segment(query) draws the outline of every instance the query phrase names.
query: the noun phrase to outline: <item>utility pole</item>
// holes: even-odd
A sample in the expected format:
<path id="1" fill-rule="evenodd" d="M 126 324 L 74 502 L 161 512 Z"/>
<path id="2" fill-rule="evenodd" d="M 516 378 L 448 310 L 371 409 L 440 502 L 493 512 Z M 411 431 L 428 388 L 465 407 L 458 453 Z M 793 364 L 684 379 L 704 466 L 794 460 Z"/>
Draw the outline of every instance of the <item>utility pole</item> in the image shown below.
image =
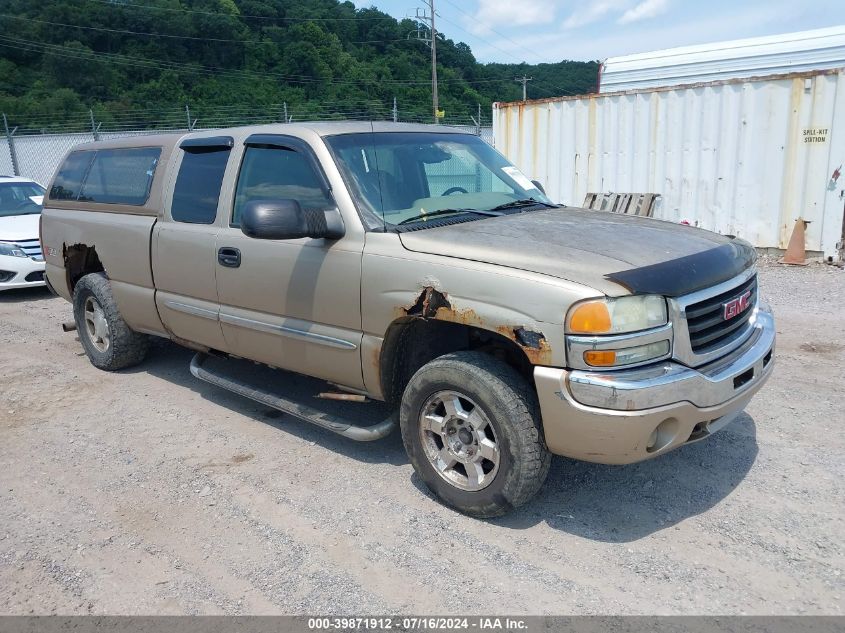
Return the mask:
<path id="1" fill-rule="evenodd" d="M 530 77 L 527 77 L 523 73 L 523 77 L 513 79 L 517 82 L 522 83 L 522 87 L 523 93 L 522 100 L 523 102 L 527 100 L 527 82 L 534 79 Z"/>
<path id="2" fill-rule="evenodd" d="M 430 37 L 424 37 L 417 34 L 417 38 L 429 44 L 431 50 L 432 102 L 434 121 L 435 123 L 439 122 L 438 111 L 439 113 L 439 103 L 436 52 L 436 37 L 435 12 L 434 0 L 423 0 L 428 10 L 424 9 L 417 9 L 415 18 L 428 24 L 430 32 Z"/>
<path id="3" fill-rule="evenodd" d="M 436 39 L 435 16 L 434 0 L 427 0 L 431 11 L 431 51 L 432 73 L 432 92 L 433 108 L 434 122 L 437 123 L 439 119 L 438 115 L 439 111 L 439 100 L 436 61 Z"/>

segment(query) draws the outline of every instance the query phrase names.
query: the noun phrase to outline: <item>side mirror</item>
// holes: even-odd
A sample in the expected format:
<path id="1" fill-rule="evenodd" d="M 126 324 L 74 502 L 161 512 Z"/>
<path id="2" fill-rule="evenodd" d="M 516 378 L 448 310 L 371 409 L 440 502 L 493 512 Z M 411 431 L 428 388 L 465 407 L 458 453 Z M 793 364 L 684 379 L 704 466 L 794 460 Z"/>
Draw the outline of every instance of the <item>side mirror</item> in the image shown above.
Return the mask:
<path id="1" fill-rule="evenodd" d="M 546 193 L 544 188 L 541 182 L 537 180 L 531 180 L 532 184 L 542 193 L 545 195 Z"/>
<path id="2" fill-rule="evenodd" d="M 339 212 L 335 209 L 328 211 L 303 209 L 297 200 L 289 199 L 279 199 L 275 200 L 252 200 L 245 205 L 240 218 L 241 231 L 247 236 L 258 239 L 279 240 L 297 239 L 307 237 L 316 238 L 338 239 L 344 235 L 343 225 Z"/>

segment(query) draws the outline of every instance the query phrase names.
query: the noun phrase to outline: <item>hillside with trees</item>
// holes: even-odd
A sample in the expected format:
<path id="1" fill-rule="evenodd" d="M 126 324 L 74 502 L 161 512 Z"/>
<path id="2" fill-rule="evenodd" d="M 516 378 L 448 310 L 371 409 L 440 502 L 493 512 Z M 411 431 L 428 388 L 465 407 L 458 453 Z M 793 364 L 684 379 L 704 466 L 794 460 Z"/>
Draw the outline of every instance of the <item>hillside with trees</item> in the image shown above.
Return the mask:
<path id="1" fill-rule="evenodd" d="M 10 124 L 43 130 L 84 124 L 92 108 L 98 121 L 121 127 L 158 125 L 184 111 L 185 104 L 208 125 L 247 120 L 250 116 L 275 118 L 281 103 L 299 118 L 387 118 L 395 97 L 401 119 L 431 120 L 430 51 L 416 36 L 428 34 L 423 25 L 411 19 L 398 20 L 374 8 L 357 9 L 353 3 L 333 0 L 23 0 L 5 0 L 0 11 L 0 110 L 8 114 Z M 449 24 L 444 26 L 445 35 L 438 32 L 438 61 L 440 104 L 448 121 L 467 121 L 480 105 L 487 120 L 492 102 L 521 99 L 521 87 L 513 78 L 523 74 L 536 77 L 529 85 L 529 98 L 591 92 L 595 87 L 598 64 L 567 61 L 551 64 L 479 64 L 468 45 L 450 38 Z"/>

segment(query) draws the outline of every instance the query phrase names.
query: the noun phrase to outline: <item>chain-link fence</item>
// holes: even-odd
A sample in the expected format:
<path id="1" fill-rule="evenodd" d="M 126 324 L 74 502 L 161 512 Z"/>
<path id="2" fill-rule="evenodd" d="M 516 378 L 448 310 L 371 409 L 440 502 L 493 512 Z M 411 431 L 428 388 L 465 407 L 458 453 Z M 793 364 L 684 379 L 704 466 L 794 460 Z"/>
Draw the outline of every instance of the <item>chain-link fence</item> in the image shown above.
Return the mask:
<path id="1" fill-rule="evenodd" d="M 430 123 L 430 114 L 401 110 L 394 101 L 392 107 L 369 103 L 365 106 L 324 104 L 318 107 L 297 107 L 286 104 L 272 105 L 262 109 L 222 108 L 193 111 L 188 107 L 162 112 L 143 112 L 105 113 L 99 118 L 92 112 L 58 122 L 39 117 L 21 118 L 3 117 L 5 127 L 0 143 L 0 175 L 17 175 L 27 177 L 46 186 L 62 158 L 73 146 L 92 141 L 160 133 L 182 133 L 192 130 L 204 130 L 243 125 L 324 120 L 379 120 Z M 489 116 L 484 117 L 479 107 L 475 113 L 446 118 L 442 123 L 479 136 L 488 143 L 493 144 L 493 131 Z"/>

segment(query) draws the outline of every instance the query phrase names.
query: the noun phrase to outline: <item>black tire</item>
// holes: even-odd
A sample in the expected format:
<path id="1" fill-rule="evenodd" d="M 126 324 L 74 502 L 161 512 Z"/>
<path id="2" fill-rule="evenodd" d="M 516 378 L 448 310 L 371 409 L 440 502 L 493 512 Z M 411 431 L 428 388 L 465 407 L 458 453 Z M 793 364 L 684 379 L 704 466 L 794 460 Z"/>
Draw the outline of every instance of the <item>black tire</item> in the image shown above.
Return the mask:
<path id="1" fill-rule="evenodd" d="M 93 273 L 84 276 L 77 283 L 74 290 L 73 303 L 74 317 L 79 338 L 92 364 L 97 368 L 109 371 L 119 370 L 136 365 L 143 361 L 149 349 L 149 336 L 132 331 L 123 319 L 113 297 L 109 281 L 104 273 Z M 104 344 L 104 339 L 95 336 L 86 321 L 86 306 L 99 305 L 107 328 L 108 344 Z"/>
<path id="2" fill-rule="evenodd" d="M 483 353 L 473 352 L 457 352 L 437 358 L 416 372 L 405 389 L 400 408 L 400 425 L 404 445 L 415 471 L 434 494 L 446 504 L 465 514 L 480 518 L 500 516 L 529 501 L 541 488 L 547 476 L 551 459 L 543 438 L 536 394 L 524 378 L 508 365 Z M 472 405 L 480 407 L 493 430 L 498 448 L 498 464 L 489 484 L 479 490 L 466 490 L 446 480 L 429 458 L 422 430 L 422 418 L 438 395 L 446 392 L 457 392 L 469 398 Z M 437 442 L 435 433 L 430 435 Z"/>

